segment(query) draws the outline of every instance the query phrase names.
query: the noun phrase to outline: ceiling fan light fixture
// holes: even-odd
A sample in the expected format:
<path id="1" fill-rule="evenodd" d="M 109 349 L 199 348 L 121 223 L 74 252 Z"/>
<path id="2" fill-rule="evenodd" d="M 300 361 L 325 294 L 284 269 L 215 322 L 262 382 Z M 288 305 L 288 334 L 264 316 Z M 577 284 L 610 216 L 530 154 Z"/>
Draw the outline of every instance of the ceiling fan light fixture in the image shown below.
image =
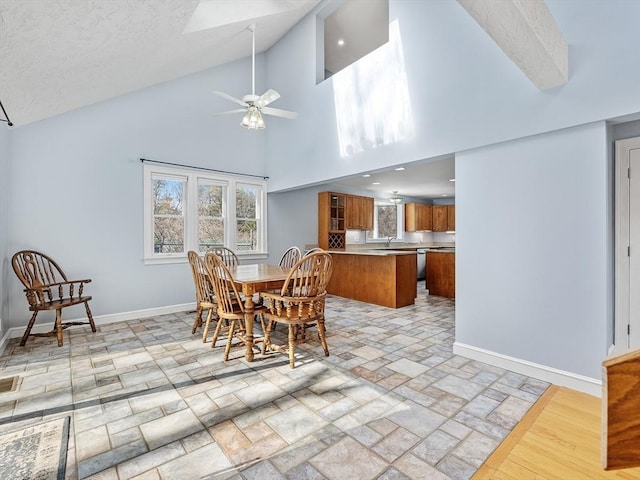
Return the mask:
<path id="1" fill-rule="evenodd" d="M 393 196 L 389 198 L 389 202 L 396 204 L 398 204 L 402 202 L 402 197 L 398 196 L 398 191 L 393 191 Z"/>
<path id="2" fill-rule="evenodd" d="M 242 120 L 240 125 L 250 130 L 257 130 L 265 128 L 265 124 L 260 111 L 256 106 L 250 106 L 244 116 Z"/>

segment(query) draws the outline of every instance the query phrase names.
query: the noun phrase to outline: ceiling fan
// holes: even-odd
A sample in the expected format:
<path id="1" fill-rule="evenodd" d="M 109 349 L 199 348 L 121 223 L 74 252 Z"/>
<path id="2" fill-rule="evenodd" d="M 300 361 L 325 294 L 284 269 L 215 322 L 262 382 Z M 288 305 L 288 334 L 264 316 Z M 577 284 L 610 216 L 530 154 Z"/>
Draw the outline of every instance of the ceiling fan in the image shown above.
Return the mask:
<path id="1" fill-rule="evenodd" d="M 256 24 L 251 24 L 246 28 L 252 32 L 252 93 L 244 96 L 240 99 L 219 91 L 212 92 L 219 96 L 232 101 L 244 107 L 242 108 L 219 113 L 218 115 L 241 113 L 245 113 L 240 125 L 252 130 L 265 129 L 265 124 L 261 114 L 277 116 L 290 119 L 297 118 L 297 113 L 290 111 L 268 107 L 270 103 L 280 98 L 280 94 L 272 89 L 267 90 L 266 92 L 259 96 L 255 94 L 255 34 Z"/>

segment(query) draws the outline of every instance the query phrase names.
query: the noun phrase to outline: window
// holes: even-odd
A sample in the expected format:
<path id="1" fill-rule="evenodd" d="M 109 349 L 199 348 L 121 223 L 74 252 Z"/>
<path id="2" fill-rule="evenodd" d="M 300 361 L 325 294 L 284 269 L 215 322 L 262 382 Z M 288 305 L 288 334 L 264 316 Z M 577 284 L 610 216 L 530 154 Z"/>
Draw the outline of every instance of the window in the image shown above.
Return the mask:
<path id="1" fill-rule="evenodd" d="M 403 226 L 404 221 L 403 212 L 403 204 L 397 204 L 382 200 L 376 200 L 374 204 L 374 229 L 367 232 L 367 241 L 375 242 L 373 241 L 388 240 L 390 236 L 395 239 L 402 239 L 404 229 Z"/>
<path id="2" fill-rule="evenodd" d="M 318 75 L 321 79 L 326 79 L 362 58 L 389 41 L 389 9 L 388 0 L 347 0 L 333 12 L 334 4 L 330 3 L 325 10 L 320 12 L 320 18 L 324 17 L 323 28 L 323 46 L 324 70 L 322 76 Z"/>
<path id="3" fill-rule="evenodd" d="M 144 245 L 145 263 L 185 262 L 187 251 L 194 250 L 203 253 L 216 246 L 225 246 L 246 257 L 266 255 L 266 182 L 259 180 L 247 182 L 246 178 L 144 164 L 144 210 L 145 214 Z"/>

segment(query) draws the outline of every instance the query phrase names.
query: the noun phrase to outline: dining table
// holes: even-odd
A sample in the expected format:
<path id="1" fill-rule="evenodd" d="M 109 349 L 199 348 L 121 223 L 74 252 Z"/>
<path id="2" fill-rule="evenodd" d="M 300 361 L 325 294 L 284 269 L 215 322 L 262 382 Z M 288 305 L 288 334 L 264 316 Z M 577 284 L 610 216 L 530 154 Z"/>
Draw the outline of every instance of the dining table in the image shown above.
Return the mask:
<path id="1" fill-rule="evenodd" d="M 253 331 L 255 306 L 253 296 L 257 293 L 281 289 L 290 271 L 289 268 L 276 265 L 262 264 L 249 264 L 245 265 L 240 265 L 230 268 L 236 288 L 244 295 L 245 321 L 245 326 L 246 330 L 243 338 L 246 348 L 246 352 L 245 357 L 247 361 L 252 362 L 254 358 L 253 345 L 254 347 L 254 335 Z"/>

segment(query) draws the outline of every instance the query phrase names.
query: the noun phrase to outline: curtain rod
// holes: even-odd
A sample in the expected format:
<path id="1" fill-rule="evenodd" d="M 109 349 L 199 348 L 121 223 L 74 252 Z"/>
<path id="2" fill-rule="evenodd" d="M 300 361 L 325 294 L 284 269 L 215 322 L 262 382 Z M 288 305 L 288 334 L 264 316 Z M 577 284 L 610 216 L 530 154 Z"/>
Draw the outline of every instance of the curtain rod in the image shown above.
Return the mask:
<path id="1" fill-rule="evenodd" d="M 251 174 L 232 172 L 221 170 L 194 166 L 175 163 L 142 158 L 140 158 L 141 163 L 147 162 L 151 163 L 162 164 L 181 167 L 214 172 L 227 174 L 234 175 L 244 176 L 256 178 L 260 178 L 266 180 L 270 177 L 266 176 L 256 175 Z"/>
<path id="2" fill-rule="evenodd" d="M 11 122 L 1 101 L 0 102 L 0 108 L 1 108 L 4 115 L 5 119 L 0 119 L 0 121 L 3 121 L 8 123 L 8 126 L 13 126 L 13 123 Z"/>

